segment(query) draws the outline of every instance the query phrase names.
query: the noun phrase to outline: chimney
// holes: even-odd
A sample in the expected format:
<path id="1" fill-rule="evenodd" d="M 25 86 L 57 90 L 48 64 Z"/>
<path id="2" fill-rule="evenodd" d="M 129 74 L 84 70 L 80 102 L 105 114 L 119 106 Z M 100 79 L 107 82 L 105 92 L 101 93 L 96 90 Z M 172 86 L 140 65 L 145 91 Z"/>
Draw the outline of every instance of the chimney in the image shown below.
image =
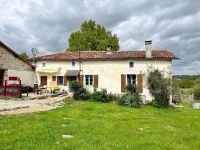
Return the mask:
<path id="1" fill-rule="evenodd" d="M 111 46 L 108 46 L 107 48 L 107 52 L 111 52 L 112 50 Z"/>
<path id="2" fill-rule="evenodd" d="M 112 47 L 110 46 L 108 46 L 106 52 L 106 54 L 111 54 L 112 52 Z"/>
<path id="3" fill-rule="evenodd" d="M 152 58 L 152 52 L 151 48 L 152 44 L 152 41 L 145 41 L 145 45 L 146 53 L 145 51 L 146 58 Z"/>

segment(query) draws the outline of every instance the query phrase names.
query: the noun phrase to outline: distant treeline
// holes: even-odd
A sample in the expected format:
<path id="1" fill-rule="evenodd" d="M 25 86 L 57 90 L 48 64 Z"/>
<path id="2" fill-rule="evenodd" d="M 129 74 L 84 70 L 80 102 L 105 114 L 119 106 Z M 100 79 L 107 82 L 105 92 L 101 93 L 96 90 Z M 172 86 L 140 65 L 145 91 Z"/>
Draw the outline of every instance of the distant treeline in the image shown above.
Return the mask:
<path id="1" fill-rule="evenodd" d="M 173 78 L 178 79 L 195 79 L 193 80 L 198 79 L 200 78 L 200 75 L 173 75 Z"/>
<path id="2" fill-rule="evenodd" d="M 175 80 L 181 89 L 182 88 L 194 88 L 196 86 L 200 85 L 200 75 L 174 75 L 173 78 L 173 80 Z"/>

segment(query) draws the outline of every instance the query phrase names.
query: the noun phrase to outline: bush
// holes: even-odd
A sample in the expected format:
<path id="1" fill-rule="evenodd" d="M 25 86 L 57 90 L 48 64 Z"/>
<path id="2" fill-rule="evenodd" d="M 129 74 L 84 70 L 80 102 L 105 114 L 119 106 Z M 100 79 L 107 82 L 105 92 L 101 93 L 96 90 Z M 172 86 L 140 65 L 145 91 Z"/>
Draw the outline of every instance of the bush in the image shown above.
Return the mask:
<path id="1" fill-rule="evenodd" d="M 129 94 L 130 93 L 132 95 L 135 93 L 137 93 L 137 88 L 136 84 L 130 84 L 126 86 L 126 88 Z"/>
<path id="2" fill-rule="evenodd" d="M 148 88 L 152 96 L 154 97 L 155 101 L 155 106 L 160 108 L 164 108 L 169 106 L 170 95 L 171 87 L 170 79 L 164 78 L 163 74 L 157 69 L 156 70 L 150 71 L 149 71 L 147 79 L 147 82 Z"/>
<path id="3" fill-rule="evenodd" d="M 198 101 L 200 101 L 200 84 L 198 87 L 197 85 L 194 89 L 194 99 Z"/>
<path id="4" fill-rule="evenodd" d="M 135 84 L 131 84 L 127 86 L 127 90 L 130 91 L 125 95 L 124 95 L 119 99 L 118 104 L 129 107 L 137 108 L 140 107 L 141 103 L 142 105 L 142 102 L 139 96 L 136 85 Z"/>
<path id="5" fill-rule="evenodd" d="M 73 96 L 73 98 L 77 100 L 82 100 L 80 99 L 84 100 L 89 99 L 90 95 L 90 93 L 86 90 L 88 89 L 84 88 L 82 84 L 78 81 L 75 80 L 71 82 L 70 87 L 74 93 Z"/>
<path id="6" fill-rule="evenodd" d="M 95 88 L 94 91 L 91 96 L 91 100 L 99 102 L 104 102 L 104 103 L 113 101 L 118 97 L 114 95 L 110 93 L 109 92 L 108 94 L 106 89 L 102 89 L 99 91 L 98 92 Z"/>
<path id="7" fill-rule="evenodd" d="M 127 95 L 124 95 L 119 99 L 118 104 L 122 105 L 123 106 L 131 107 L 136 108 L 141 107 L 139 106 L 143 103 L 142 102 L 140 98 L 139 95 L 135 94 L 133 95 L 129 94 L 125 94 Z"/>

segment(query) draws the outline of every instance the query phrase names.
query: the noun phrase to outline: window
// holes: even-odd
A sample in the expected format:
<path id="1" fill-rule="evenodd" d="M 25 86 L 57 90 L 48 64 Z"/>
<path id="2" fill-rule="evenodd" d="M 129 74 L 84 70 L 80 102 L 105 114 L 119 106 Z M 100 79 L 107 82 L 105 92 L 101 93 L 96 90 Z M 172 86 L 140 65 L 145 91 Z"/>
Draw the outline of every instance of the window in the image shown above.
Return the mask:
<path id="1" fill-rule="evenodd" d="M 130 84 L 131 86 L 132 84 L 135 88 L 136 84 L 136 75 L 132 74 L 128 74 L 127 77 L 127 83 L 128 89 L 127 87 L 127 92 L 134 92 L 135 94 L 136 90 L 134 87 L 132 90 L 132 86 L 130 88 Z"/>
<path id="2" fill-rule="evenodd" d="M 46 67 L 46 63 L 42 63 L 42 67 Z"/>
<path id="3" fill-rule="evenodd" d="M 73 60 L 72 65 L 74 68 L 75 66 L 75 62 Z"/>
<path id="4" fill-rule="evenodd" d="M 127 74 L 127 85 L 134 84 L 136 84 L 136 75 L 129 74 L 128 76 Z"/>
<path id="5" fill-rule="evenodd" d="M 57 85 L 63 85 L 63 76 L 57 76 Z"/>
<path id="6" fill-rule="evenodd" d="M 129 68 L 133 68 L 134 66 L 134 62 L 129 62 Z"/>
<path id="7" fill-rule="evenodd" d="M 86 75 L 85 78 L 85 84 L 88 85 L 93 85 L 93 76 L 91 75 Z"/>

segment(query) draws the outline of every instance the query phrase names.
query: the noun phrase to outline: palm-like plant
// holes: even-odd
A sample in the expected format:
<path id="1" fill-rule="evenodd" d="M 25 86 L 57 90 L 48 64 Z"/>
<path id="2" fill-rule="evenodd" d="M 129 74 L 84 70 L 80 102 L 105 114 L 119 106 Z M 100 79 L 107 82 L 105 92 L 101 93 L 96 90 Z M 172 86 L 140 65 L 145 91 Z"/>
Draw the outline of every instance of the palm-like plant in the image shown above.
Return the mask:
<path id="1" fill-rule="evenodd" d="M 127 86 L 127 90 L 130 91 L 125 95 L 120 98 L 118 102 L 119 104 L 124 106 L 136 108 L 140 107 L 140 106 L 142 102 L 138 93 L 137 88 L 135 84 L 131 84 Z"/>

